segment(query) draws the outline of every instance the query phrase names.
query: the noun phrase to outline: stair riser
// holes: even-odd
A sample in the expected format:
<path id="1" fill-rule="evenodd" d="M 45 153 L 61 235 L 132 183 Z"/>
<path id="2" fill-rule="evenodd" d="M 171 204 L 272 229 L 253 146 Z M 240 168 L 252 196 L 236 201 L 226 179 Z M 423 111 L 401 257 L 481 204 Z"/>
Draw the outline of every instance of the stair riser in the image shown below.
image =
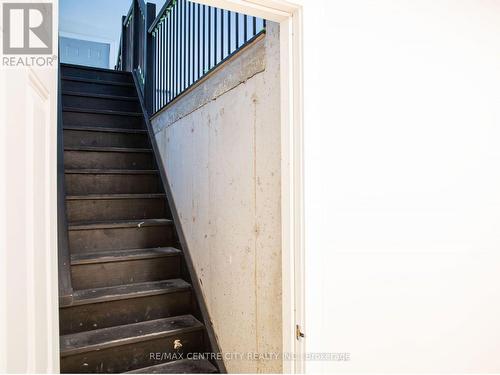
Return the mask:
<path id="1" fill-rule="evenodd" d="M 196 353 L 203 352 L 203 339 L 202 330 L 192 332 L 175 334 L 175 336 L 166 337 L 107 349 L 79 354 L 61 358 L 61 373 L 115 373 L 122 372 L 166 362 L 168 360 L 156 360 L 150 354 L 159 353 L 163 353 L 160 355 L 167 355 L 167 353 L 184 353 L 185 358 L 188 353 Z M 180 339 L 183 345 L 182 349 L 178 351 L 173 349 L 173 344 L 175 339 Z"/>
<path id="2" fill-rule="evenodd" d="M 112 286 L 152 281 L 157 281 L 180 277 L 180 257 L 176 256 L 159 258 L 117 262 L 113 262 L 94 264 L 72 265 L 72 274 L 73 288 L 77 290 Z"/>
<path id="3" fill-rule="evenodd" d="M 142 175 L 136 174 L 125 175 L 121 174 L 65 174 L 66 192 L 69 195 L 99 194 L 122 194 L 145 193 L 160 193 L 161 187 L 159 176 L 155 174 L 146 174 Z"/>
<path id="4" fill-rule="evenodd" d="M 127 133 L 119 133 L 96 131 L 70 130 L 64 130 L 64 146 L 81 146 L 116 147 L 147 148 L 151 147 L 147 134 Z"/>
<path id="5" fill-rule="evenodd" d="M 94 109 L 113 110 L 129 112 L 140 112 L 141 110 L 139 102 L 136 100 L 132 101 L 128 100 L 122 100 L 103 98 L 98 98 L 86 97 L 70 95 L 62 95 L 63 106 L 68 106 L 68 107 L 88 109 Z"/>
<path id="6" fill-rule="evenodd" d="M 69 200 L 66 202 L 67 218 L 69 222 L 82 221 L 98 221 L 115 220 L 138 219 L 148 219 L 165 218 L 167 213 L 166 206 L 166 202 L 164 198 L 146 199 L 98 199 L 92 200 L 88 199 L 82 200 Z"/>
<path id="7" fill-rule="evenodd" d="M 77 112 L 63 111 L 63 123 L 67 126 L 90 126 L 114 128 L 135 129 L 143 129 L 142 117 L 138 116 L 134 116 L 110 114 L 85 113 L 81 112 Z"/>
<path id="8" fill-rule="evenodd" d="M 63 335 L 116 326 L 186 314 L 191 310 L 192 298 L 190 290 L 186 290 L 173 293 L 164 294 L 106 302 L 76 306 L 60 309 L 60 334 Z"/>
<path id="9" fill-rule="evenodd" d="M 131 169 L 136 170 L 140 169 L 145 170 L 150 170 L 155 168 L 154 158 L 152 153 L 148 153 L 112 152 L 86 151 L 64 151 L 64 161 L 65 169 Z"/>
<path id="10" fill-rule="evenodd" d="M 97 70 L 83 69 L 75 67 L 61 66 L 61 70 L 62 76 L 67 77 L 74 77 L 92 79 L 115 82 L 133 82 L 132 74 L 128 73 L 118 73 L 105 71 L 101 70 Z"/>
<path id="11" fill-rule="evenodd" d="M 97 83 L 80 82 L 76 81 L 66 80 L 62 79 L 62 90 L 75 92 L 86 93 L 101 94 L 133 97 L 137 96 L 136 91 L 134 86 L 109 85 Z"/>
<path id="12" fill-rule="evenodd" d="M 83 230 L 69 230 L 69 242 L 71 253 L 76 254 L 102 250 L 123 249 L 129 249 L 150 248 L 176 245 L 172 226 L 168 225 L 164 226 L 152 226 L 144 227 L 99 229 Z"/>

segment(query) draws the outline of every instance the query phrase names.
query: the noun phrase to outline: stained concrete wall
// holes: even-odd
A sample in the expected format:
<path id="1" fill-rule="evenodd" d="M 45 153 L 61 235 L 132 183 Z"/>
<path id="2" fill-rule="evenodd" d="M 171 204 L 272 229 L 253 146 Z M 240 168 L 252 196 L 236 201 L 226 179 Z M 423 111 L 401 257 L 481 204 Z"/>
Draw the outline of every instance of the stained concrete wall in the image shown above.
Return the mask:
<path id="1" fill-rule="evenodd" d="M 227 355 L 225 362 L 229 372 L 282 372 L 281 359 L 248 359 L 247 353 L 280 353 L 282 345 L 281 302 L 281 229 L 280 206 L 280 116 L 279 63 L 279 25 L 268 22 L 267 33 L 226 63 L 203 82 L 154 118 L 152 123 L 175 201 L 197 273 L 221 349 Z M 244 354 L 244 359 L 236 358 L 232 353 Z"/>

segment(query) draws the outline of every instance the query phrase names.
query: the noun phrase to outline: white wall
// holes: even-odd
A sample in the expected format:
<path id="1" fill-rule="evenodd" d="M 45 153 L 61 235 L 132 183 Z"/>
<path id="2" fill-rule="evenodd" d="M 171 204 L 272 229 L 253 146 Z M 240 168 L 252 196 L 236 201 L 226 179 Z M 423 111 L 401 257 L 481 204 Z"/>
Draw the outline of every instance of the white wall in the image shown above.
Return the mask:
<path id="1" fill-rule="evenodd" d="M 0 68 L 0 273 L 0 372 L 15 373 L 51 373 L 59 371 L 58 296 L 57 263 L 57 222 L 56 218 L 57 202 L 57 159 L 56 137 L 57 123 L 57 63 L 51 68 Z M 53 13 L 57 15 L 57 3 Z M 57 31 L 57 21 L 53 29 Z"/>
<path id="2" fill-rule="evenodd" d="M 280 135 L 279 44 L 279 26 L 269 22 L 266 35 L 225 64 L 194 90 L 170 106 L 152 121 L 176 205 L 218 341 L 223 353 L 244 355 L 243 359 L 225 357 L 228 373 L 282 372 L 280 358 L 249 360 L 246 353 L 280 353 L 282 342 L 281 301 Z"/>
<path id="3" fill-rule="evenodd" d="M 307 371 L 421 372 L 500 371 L 500 167 L 500 3 L 493 1 L 413 0 L 324 0 L 304 3 L 305 124 L 307 301 L 307 351 L 312 352 L 351 352 L 351 362 L 307 362 Z"/>

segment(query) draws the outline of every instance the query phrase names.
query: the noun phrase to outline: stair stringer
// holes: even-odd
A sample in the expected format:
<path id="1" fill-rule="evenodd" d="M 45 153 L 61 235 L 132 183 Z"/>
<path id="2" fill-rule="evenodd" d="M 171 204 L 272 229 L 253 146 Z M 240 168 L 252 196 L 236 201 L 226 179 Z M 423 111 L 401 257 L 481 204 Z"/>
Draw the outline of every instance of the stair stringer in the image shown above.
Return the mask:
<path id="1" fill-rule="evenodd" d="M 216 358 L 212 358 L 211 361 L 218 369 L 220 373 L 227 373 L 225 365 L 222 359 L 221 351 L 209 313 L 202 290 L 200 282 L 196 272 L 187 241 L 183 231 L 182 226 L 173 195 L 168 180 L 163 162 L 149 117 L 144 98 L 141 94 L 142 92 L 137 75 L 136 69 L 132 74 L 134 82 L 138 95 L 144 122 L 146 126 L 153 152 L 169 207 L 182 252 L 181 257 L 184 263 L 187 272 L 184 276 L 187 282 L 191 283 L 195 297 L 196 303 L 194 316 L 202 322 L 205 326 L 205 330 L 210 346 L 210 352 L 215 354 Z"/>

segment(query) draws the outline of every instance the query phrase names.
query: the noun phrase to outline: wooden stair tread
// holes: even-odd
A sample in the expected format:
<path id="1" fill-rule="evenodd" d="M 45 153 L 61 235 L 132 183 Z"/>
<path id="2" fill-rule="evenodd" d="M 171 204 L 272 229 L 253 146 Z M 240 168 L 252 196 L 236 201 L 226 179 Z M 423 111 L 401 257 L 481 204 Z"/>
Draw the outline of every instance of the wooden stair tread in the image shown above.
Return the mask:
<path id="1" fill-rule="evenodd" d="M 66 106 L 62 108 L 63 112 L 73 112 L 84 113 L 99 114 L 112 115 L 125 116 L 138 117 L 142 117 L 142 113 L 136 112 L 129 112 L 117 110 L 92 109 L 90 108 L 80 108 Z"/>
<path id="2" fill-rule="evenodd" d="M 62 95 L 84 97 L 102 99 L 120 100 L 123 101 L 138 101 L 138 98 L 134 96 L 124 96 L 107 94 L 91 93 L 80 92 L 68 90 L 62 90 Z"/>
<path id="3" fill-rule="evenodd" d="M 66 169 L 64 174 L 122 174 L 126 175 L 131 174 L 158 174 L 158 170 L 152 170 L 130 169 Z"/>
<path id="4" fill-rule="evenodd" d="M 90 253 L 77 254 L 71 255 L 71 265 L 89 264 L 121 261 L 156 258 L 180 255 L 181 251 L 173 247 L 161 247 L 159 248 L 131 249 L 102 251 Z"/>
<path id="5" fill-rule="evenodd" d="M 107 229 L 120 228 L 131 228 L 135 227 L 140 228 L 144 227 L 159 226 L 173 225 L 173 221 L 169 219 L 138 219 L 136 220 L 116 220 L 110 221 L 88 222 L 80 222 L 68 223 L 68 230 L 72 231 L 79 230 Z"/>
<path id="6" fill-rule="evenodd" d="M 122 82 L 105 80 L 86 78 L 82 77 L 70 76 L 65 75 L 61 77 L 61 79 L 67 81 L 71 81 L 87 83 L 96 84 L 108 85 L 121 86 L 134 87 L 134 83 L 132 82 Z"/>
<path id="7" fill-rule="evenodd" d="M 153 153 L 152 149 L 148 148 L 131 148 L 113 147 L 109 147 L 87 146 L 65 146 L 64 149 L 66 151 L 79 151 L 102 152 L 118 152 L 141 153 Z"/>
<path id="8" fill-rule="evenodd" d="M 153 193 L 141 194 L 99 194 L 77 195 L 67 195 L 65 200 L 112 200 L 133 199 L 153 199 L 164 198 L 167 196 L 163 193 Z"/>
<path id="9" fill-rule="evenodd" d="M 166 374 L 170 373 L 179 374 L 189 374 L 200 373 L 204 374 L 209 373 L 216 373 L 218 372 L 215 366 L 211 364 L 208 360 L 204 359 L 183 359 L 164 363 L 131 371 L 126 373 L 161 374 Z"/>
<path id="10" fill-rule="evenodd" d="M 190 289 L 192 285 L 181 279 L 169 279 L 167 280 L 153 281 L 105 287 L 78 290 L 74 291 L 72 303 L 64 307 L 105 302 L 149 296 L 155 295 L 172 293 Z"/>
<path id="11" fill-rule="evenodd" d="M 72 68 L 76 69 L 85 70 L 97 71 L 107 73 L 114 73 L 118 75 L 129 76 L 130 76 L 132 72 L 113 69 L 97 67 L 67 63 L 62 63 L 61 61 L 60 66 L 63 68 Z"/>
<path id="12" fill-rule="evenodd" d="M 117 128 L 104 127 L 88 126 L 77 126 L 65 125 L 63 129 L 65 130 L 80 131 L 104 132 L 107 133 L 119 133 L 142 134 L 147 134 L 147 130 L 143 129 L 139 129 Z"/>
<path id="13" fill-rule="evenodd" d="M 198 297 L 191 284 L 182 279 L 186 272 L 176 228 L 170 217 L 171 213 L 158 167 L 154 140 L 137 79 L 133 74 L 104 69 L 61 64 L 60 87 L 62 99 L 59 105 L 63 138 L 65 185 L 63 201 L 66 205 L 64 225 L 68 240 L 68 252 L 64 262 L 69 271 L 64 277 L 68 279 L 71 291 L 60 299 L 60 349 L 61 371 L 67 373 L 92 372 L 114 373 L 128 371 L 143 373 L 218 373 L 217 366 L 204 359 L 174 361 L 163 364 L 145 357 L 144 353 L 156 351 L 159 345 L 170 351 L 173 339 L 185 340 L 184 352 L 207 353 L 213 351 L 206 339 L 207 327 L 193 316 L 199 313 Z"/>
<path id="14" fill-rule="evenodd" d="M 182 315 L 173 317 L 148 321 L 125 325 L 99 329 L 73 334 L 65 335 L 60 337 L 60 352 L 62 357 L 88 352 L 150 340 L 204 329 L 204 325 L 191 315 Z"/>

